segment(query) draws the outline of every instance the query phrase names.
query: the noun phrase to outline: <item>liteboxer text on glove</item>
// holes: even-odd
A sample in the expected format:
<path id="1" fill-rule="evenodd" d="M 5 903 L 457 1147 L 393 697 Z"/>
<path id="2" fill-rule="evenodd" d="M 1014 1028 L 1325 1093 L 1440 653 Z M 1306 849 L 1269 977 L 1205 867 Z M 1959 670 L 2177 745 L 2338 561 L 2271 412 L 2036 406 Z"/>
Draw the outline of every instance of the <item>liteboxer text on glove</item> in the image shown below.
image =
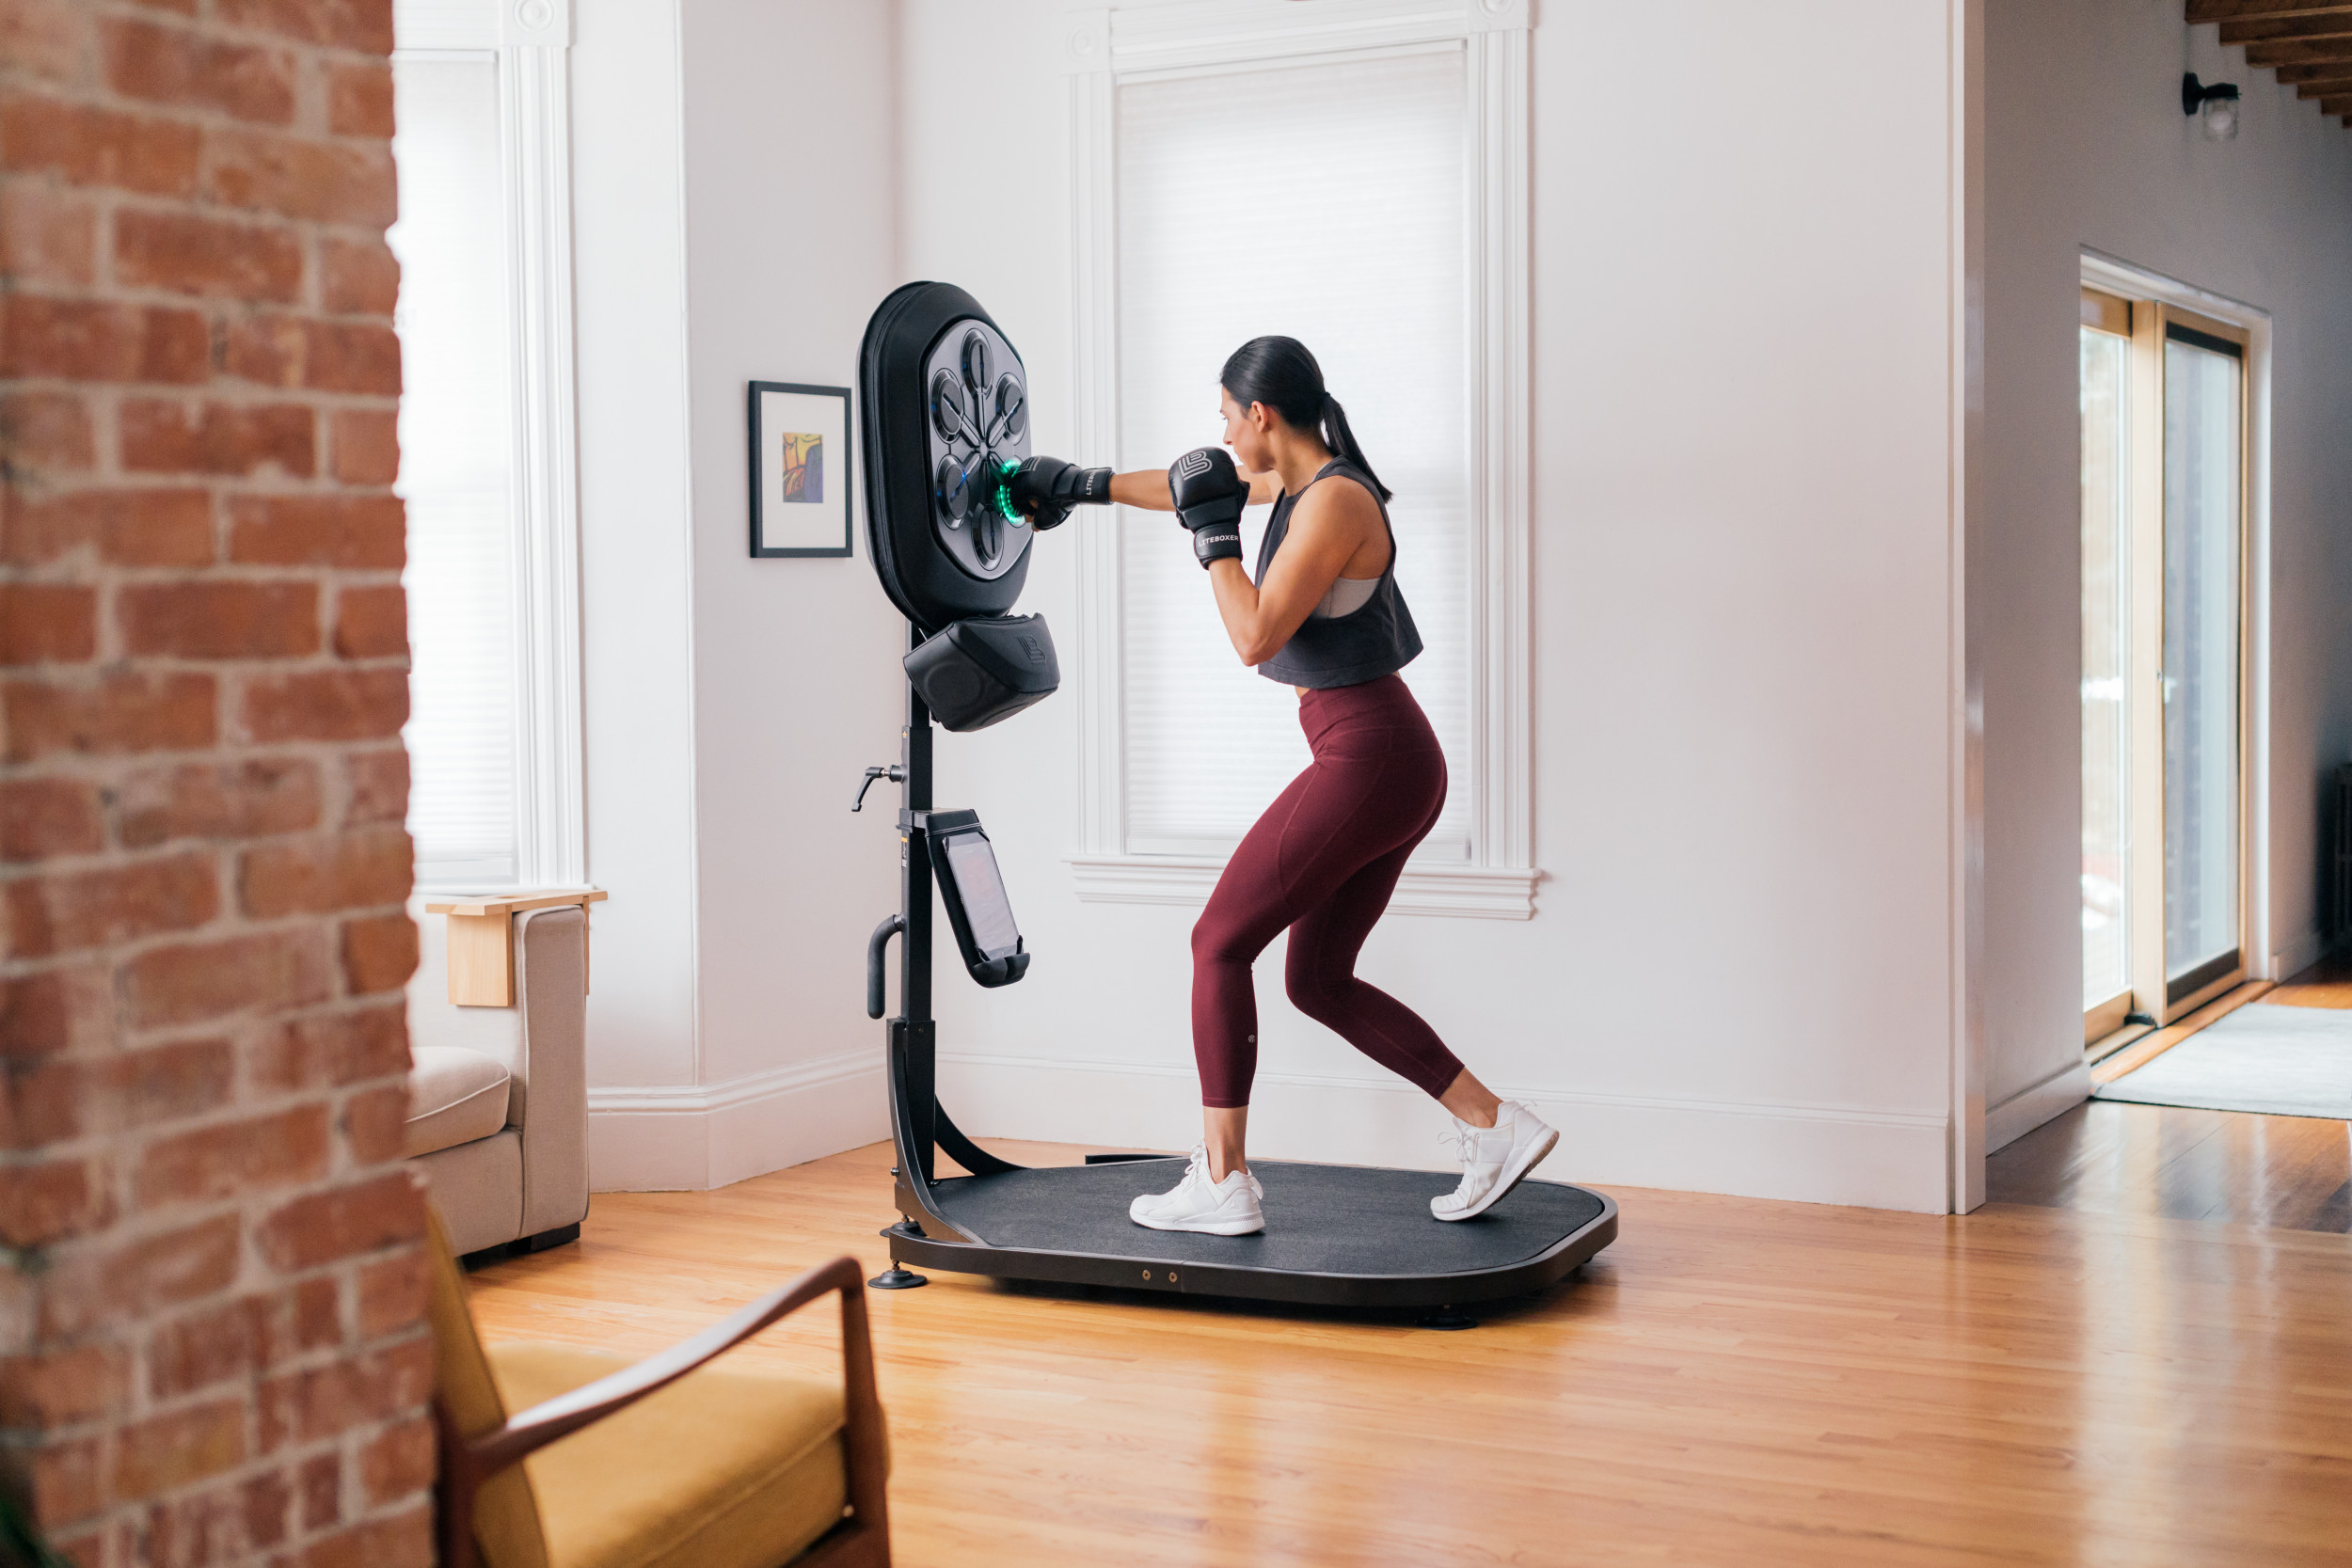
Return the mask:
<path id="1" fill-rule="evenodd" d="M 1196 555 L 1205 570 L 1215 559 L 1242 559 L 1239 519 L 1249 497 L 1249 485 L 1240 477 L 1230 455 L 1222 448 L 1208 447 L 1184 454 L 1168 470 L 1170 496 L 1181 524 L 1191 532 Z"/>

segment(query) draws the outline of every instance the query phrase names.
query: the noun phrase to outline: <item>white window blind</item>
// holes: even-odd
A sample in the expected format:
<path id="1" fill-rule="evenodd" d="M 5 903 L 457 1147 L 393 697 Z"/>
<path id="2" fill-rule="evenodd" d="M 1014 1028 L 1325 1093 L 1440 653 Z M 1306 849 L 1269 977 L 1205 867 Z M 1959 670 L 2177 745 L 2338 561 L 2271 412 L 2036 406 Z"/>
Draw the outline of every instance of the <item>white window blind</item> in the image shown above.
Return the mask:
<path id="1" fill-rule="evenodd" d="M 1297 338 L 1316 356 L 1371 464 L 1391 490 L 1398 577 L 1426 649 L 1403 673 L 1434 723 L 1453 775 L 1446 811 L 1416 859 L 1455 864 L 1471 857 L 1470 492 L 1466 69 L 1462 48 L 1448 46 L 1370 58 L 1120 83 L 1116 97 L 1119 448 L 1121 467 L 1156 466 L 1221 437 L 1216 377 L 1225 356 L 1249 338 L 1273 332 Z M 1167 514 L 1125 512 L 1121 523 L 1126 851 L 1196 855 L 1228 850 L 1308 759 L 1294 692 L 1238 664 L 1193 554 Z M 1267 509 L 1251 509 L 1243 539 L 1252 566 Z"/>
<path id="2" fill-rule="evenodd" d="M 394 66 L 399 219 L 387 235 L 403 269 L 395 323 L 403 351 L 400 491 L 406 504 L 411 716 L 405 733 L 412 768 L 408 827 L 416 841 L 419 882 L 428 886 L 512 883 L 517 877 L 517 520 L 513 490 L 514 430 L 510 323 L 497 55 L 485 51 L 401 57 Z"/>

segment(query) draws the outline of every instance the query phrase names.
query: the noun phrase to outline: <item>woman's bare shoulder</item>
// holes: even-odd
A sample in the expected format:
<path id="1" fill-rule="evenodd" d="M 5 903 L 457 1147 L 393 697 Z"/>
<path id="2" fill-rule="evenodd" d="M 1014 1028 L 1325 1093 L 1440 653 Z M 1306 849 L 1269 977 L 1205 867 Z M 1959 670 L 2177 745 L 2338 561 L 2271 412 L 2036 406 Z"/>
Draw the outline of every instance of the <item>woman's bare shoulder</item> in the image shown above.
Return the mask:
<path id="1" fill-rule="evenodd" d="M 1301 492 L 1295 511 L 1294 527 L 1314 525 L 1346 532 L 1380 530 L 1381 511 L 1374 493 L 1351 473 L 1340 472 L 1322 475 Z"/>
<path id="2" fill-rule="evenodd" d="M 1367 512 L 1376 515 L 1379 509 L 1374 490 L 1355 473 L 1343 469 L 1319 475 L 1301 492 L 1299 506 L 1301 510 L 1311 506 L 1321 510 L 1339 509 L 1345 512 Z"/>

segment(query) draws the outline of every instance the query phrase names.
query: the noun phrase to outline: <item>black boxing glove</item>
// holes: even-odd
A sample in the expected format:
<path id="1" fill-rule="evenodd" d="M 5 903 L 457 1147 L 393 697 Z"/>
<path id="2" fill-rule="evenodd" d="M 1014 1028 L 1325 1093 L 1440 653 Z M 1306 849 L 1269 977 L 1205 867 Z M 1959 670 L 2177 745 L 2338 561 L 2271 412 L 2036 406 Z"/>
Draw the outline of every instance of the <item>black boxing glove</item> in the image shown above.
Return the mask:
<path id="1" fill-rule="evenodd" d="M 1006 483 L 1006 498 L 1010 509 L 1041 532 L 1065 522 L 1073 504 L 1108 504 L 1112 471 L 1109 467 L 1082 468 L 1062 460 L 1047 456 L 1032 456 L 1023 460 Z"/>
<path id="2" fill-rule="evenodd" d="M 1251 493 L 1249 483 L 1241 478 L 1230 455 L 1219 447 L 1206 447 L 1184 454 L 1168 470 L 1169 493 L 1181 525 L 1191 531 L 1196 556 L 1205 570 L 1215 559 L 1242 559 L 1239 519 Z"/>

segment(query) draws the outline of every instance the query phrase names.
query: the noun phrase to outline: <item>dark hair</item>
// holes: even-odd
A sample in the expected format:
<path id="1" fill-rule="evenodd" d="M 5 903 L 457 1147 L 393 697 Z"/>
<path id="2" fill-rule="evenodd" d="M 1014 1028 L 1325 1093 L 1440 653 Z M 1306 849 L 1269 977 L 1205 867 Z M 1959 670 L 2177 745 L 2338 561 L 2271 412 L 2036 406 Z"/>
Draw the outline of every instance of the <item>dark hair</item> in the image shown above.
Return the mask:
<path id="1" fill-rule="evenodd" d="M 1353 436 L 1341 404 L 1326 389 L 1318 362 L 1300 341 L 1285 336 L 1261 336 L 1242 345 L 1226 361 L 1219 375 L 1221 385 L 1240 404 L 1263 404 L 1296 430 L 1316 435 L 1332 452 L 1359 470 L 1385 503 L 1392 494 L 1377 478 Z"/>

